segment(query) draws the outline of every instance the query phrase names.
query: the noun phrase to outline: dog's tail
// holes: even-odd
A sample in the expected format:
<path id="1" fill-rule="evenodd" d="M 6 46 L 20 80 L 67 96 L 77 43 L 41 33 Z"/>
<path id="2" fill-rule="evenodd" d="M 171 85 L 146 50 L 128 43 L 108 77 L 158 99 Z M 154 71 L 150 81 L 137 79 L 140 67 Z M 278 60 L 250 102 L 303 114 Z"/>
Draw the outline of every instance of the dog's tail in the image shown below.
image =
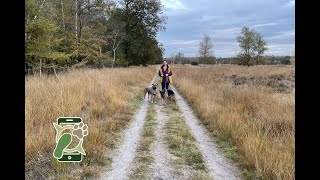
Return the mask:
<path id="1" fill-rule="evenodd" d="M 171 98 L 170 99 L 175 103 L 176 103 L 176 99 L 174 95 L 169 97 Z"/>
<path id="2" fill-rule="evenodd" d="M 175 103 L 176 103 L 176 99 L 174 95 L 173 98 L 172 98 Z"/>

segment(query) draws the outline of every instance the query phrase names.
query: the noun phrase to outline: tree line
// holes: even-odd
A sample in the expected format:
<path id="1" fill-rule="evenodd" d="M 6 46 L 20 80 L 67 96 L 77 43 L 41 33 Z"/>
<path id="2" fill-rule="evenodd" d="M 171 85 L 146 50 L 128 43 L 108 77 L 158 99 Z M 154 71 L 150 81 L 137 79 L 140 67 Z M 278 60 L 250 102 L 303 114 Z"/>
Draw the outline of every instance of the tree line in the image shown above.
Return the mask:
<path id="1" fill-rule="evenodd" d="M 294 64 L 294 56 L 283 56 L 265 55 L 260 57 L 262 60 L 260 65 L 285 65 Z M 166 59 L 171 64 L 192 64 L 196 62 L 198 63 L 196 64 L 206 64 L 204 63 L 200 61 L 199 62 L 199 57 L 188 57 L 182 56 L 182 58 L 178 59 L 176 58 L 180 56 L 174 55 L 173 56 L 168 58 L 163 58 Z M 207 64 L 237 64 L 238 57 L 227 57 L 223 58 L 221 57 L 215 58 L 217 57 L 210 57 L 212 58 Z M 160 62 L 157 64 L 161 64 L 163 62 Z"/>
<path id="2" fill-rule="evenodd" d="M 184 57 L 183 53 L 179 52 L 176 54 L 172 54 L 168 60 L 176 64 L 178 63 L 183 64 L 191 64 L 196 65 L 200 63 L 203 64 L 217 64 L 215 63 L 224 64 L 229 64 L 248 65 L 246 66 L 255 65 L 261 65 L 268 64 L 266 65 L 283 64 L 294 64 L 294 57 L 286 56 L 264 56 L 263 54 L 268 50 L 266 41 L 265 41 L 260 33 L 244 25 L 241 30 L 241 34 L 235 38 L 239 44 L 240 51 L 236 57 L 224 58 L 217 58 L 213 55 L 214 49 L 212 39 L 206 33 L 199 44 L 198 51 L 198 57 Z"/>
<path id="3" fill-rule="evenodd" d="M 121 1 L 110 0 L 106 1 L 102 0 L 25 0 L 25 56 L 26 68 L 32 68 L 36 69 L 47 68 L 77 67 L 84 66 L 101 67 L 119 65 L 124 66 L 144 64 L 154 64 L 156 60 L 162 59 L 164 50 L 163 45 L 158 42 L 156 38 L 157 32 L 164 30 L 167 19 L 162 10 L 163 7 L 160 0 L 119 0 Z"/>

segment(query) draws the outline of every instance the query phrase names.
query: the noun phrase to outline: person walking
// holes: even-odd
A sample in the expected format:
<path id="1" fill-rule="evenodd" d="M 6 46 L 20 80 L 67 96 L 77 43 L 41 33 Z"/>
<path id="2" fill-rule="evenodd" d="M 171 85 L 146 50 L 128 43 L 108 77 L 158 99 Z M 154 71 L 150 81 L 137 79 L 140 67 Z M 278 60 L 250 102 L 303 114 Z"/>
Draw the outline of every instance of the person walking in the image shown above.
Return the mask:
<path id="1" fill-rule="evenodd" d="M 163 63 L 164 64 L 160 67 L 159 72 L 160 82 L 162 86 L 162 91 L 165 90 L 167 91 L 169 87 L 169 84 L 173 85 L 172 84 L 172 72 L 171 68 L 168 64 L 167 60 L 164 60 Z"/>

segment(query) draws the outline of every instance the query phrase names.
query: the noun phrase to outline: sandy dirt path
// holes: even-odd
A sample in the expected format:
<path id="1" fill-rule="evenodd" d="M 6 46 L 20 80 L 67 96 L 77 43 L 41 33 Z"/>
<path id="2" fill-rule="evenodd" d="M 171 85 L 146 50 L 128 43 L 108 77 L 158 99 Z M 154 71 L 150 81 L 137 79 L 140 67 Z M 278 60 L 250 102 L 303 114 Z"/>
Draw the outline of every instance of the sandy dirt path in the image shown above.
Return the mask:
<path id="1" fill-rule="evenodd" d="M 131 164 L 133 160 L 136 155 L 136 151 L 139 144 L 139 142 L 141 135 L 143 125 L 146 118 L 146 115 L 149 103 L 146 98 L 140 108 L 133 117 L 132 121 L 128 128 L 124 129 L 123 141 L 119 147 L 117 148 L 113 154 L 111 168 L 111 170 L 107 172 L 103 175 L 102 179 L 118 179 L 116 180 L 128 179 L 129 171 L 130 164 Z M 158 71 L 156 71 L 156 73 L 153 78 L 149 85 L 151 85 L 155 80 L 158 75 Z"/>
<path id="2" fill-rule="evenodd" d="M 174 169 L 173 168 L 170 163 L 170 159 L 172 155 L 169 153 L 167 145 L 165 143 L 165 132 L 164 128 L 166 123 L 168 119 L 168 116 L 162 112 L 161 113 L 162 106 L 156 105 L 157 121 L 157 126 L 155 130 L 156 139 L 153 143 L 151 149 L 152 154 L 155 160 L 154 162 L 151 166 L 151 171 L 150 175 L 152 179 L 161 179 L 166 180 L 177 179 L 173 174 Z"/>
<path id="3" fill-rule="evenodd" d="M 240 172 L 239 168 L 233 162 L 226 158 L 223 154 L 218 148 L 218 146 L 212 139 L 209 135 L 209 133 L 205 127 L 201 124 L 199 119 L 196 117 L 184 98 L 180 94 L 172 85 L 171 88 L 175 93 L 177 103 L 187 124 L 190 128 L 196 140 L 198 148 L 203 152 L 204 159 L 212 177 L 216 180 L 236 180 L 241 179 Z"/>
<path id="4" fill-rule="evenodd" d="M 216 180 L 236 180 L 241 179 L 239 167 L 237 167 L 235 163 L 225 157 L 222 152 L 218 149 L 218 145 L 211 138 L 206 128 L 202 125 L 189 106 L 186 101 L 172 85 L 171 88 L 175 93 L 178 106 L 186 123 L 190 128 L 195 139 L 198 147 L 201 151 L 204 157 L 204 160 L 211 176 Z M 136 156 L 137 149 L 146 117 L 149 103 L 146 98 L 140 108 L 133 117 L 133 119 L 129 127 L 124 130 L 123 141 L 120 146 L 116 149 L 112 155 L 113 159 L 110 170 L 103 175 L 102 179 L 115 179 L 119 180 L 128 179 L 133 161 Z M 175 179 L 179 179 L 179 177 L 175 177 L 173 172 L 174 170 L 170 163 L 170 159 L 172 155 L 168 152 L 168 148 L 165 143 L 164 136 L 165 138 L 165 132 L 164 128 L 165 124 L 169 117 L 161 111 L 162 106 L 156 105 L 157 121 L 157 126 L 155 130 L 156 138 L 151 147 L 152 156 L 155 158 L 154 162 L 150 167 L 149 177 L 152 179 L 164 179 L 168 180 Z M 151 85 L 155 80 L 158 75 L 157 71 L 150 84 Z"/>

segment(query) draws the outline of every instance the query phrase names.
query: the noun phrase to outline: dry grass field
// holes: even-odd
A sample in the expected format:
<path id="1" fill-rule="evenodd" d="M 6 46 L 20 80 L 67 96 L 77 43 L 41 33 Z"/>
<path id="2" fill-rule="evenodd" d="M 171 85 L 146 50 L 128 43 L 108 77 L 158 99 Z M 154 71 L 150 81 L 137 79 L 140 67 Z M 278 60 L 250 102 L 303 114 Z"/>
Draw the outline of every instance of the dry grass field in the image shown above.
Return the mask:
<path id="1" fill-rule="evenodd" d="M 172 67 L 174 84 L 188 101 L 201 120 L 217 139 L 225 150 L 226 155 L 236 161 L 246 169 L 255 170 L 255 174 L 264 179 L 295 179 L 295 79 L 294 68 L 291 66 L 258 66 L 248 67 L 233 65 L 218 65 L 201 67 L 188 65 L 173 65 Z M 224 146 L 229 143 L 231 146 Z"/>
<path id="2" fill-rule="evenodd" d="M 26 179 L 32 179 L 39 177 L 54 179 L 70 179 L 91 177 L 95 177 L 100 171 L 102 167 L 108 164 L 111 160 L 107 158 L 108 149 L 113 147 L 117 138 L 117 134 L 127 125 L 143 96 L 143 88 L 149 84 L 155 72 L 154 67 L 133 67 L 129 68 L 103 69 L 88 69 L 74 70 L 66 73 L 58 74 L 58 78 L 51 76 L 46 76 L 41 78 L 38 76 L 28 76 L 25 80 L 25 147 Z M 88 125 L 89 130 L 89 134 L 85 139 L 83 146 L 87 154 L 81 163 L 59 163 L 54 159 L 52 155 L 55 145 L 55 130 L 52 123 L 56 121 L 58 117 L 71 117 L 71 116 L 83 118 L 84 123 Z"/>
<path id="3" fill-rule="evenodd" d="M 154 67 L 131 67 L 129 68 L 101 69 L 81 69 L 59 74 L 57 78 L 53 76 L 27 76 L 25 80 L 25 149 L 26 179 L 44 178 L 49 179 L 78 179 L 99 178 L 105 168 L 110 166 L 112 158 L 108 155 L 118 144 L 122 130 L 127 126 L 133 115 L 142 103 L 143 88 L 149 84 L 155 72 Z M 244 176 L 248 179 L 260 178 L 265 179 L 295 179 L 295 79 L 294 66 L 258 66 L 248 67 L 233 65 L 194 66 L 188 65 L 172 65 L 173 77 L 173 84 L 188 101 L 197 115 L 221 147 L 226 156 L 236 161 L 242 167 Z M 55 130 L 52 123 L 62 116 L 71 116 L 82 117 L 84 122 L 89 127 L 89 134 L 85 139 L 83 146 L 87 154 L 81 163 L 59 163 L 52 155 L 55 145 Z"/>

